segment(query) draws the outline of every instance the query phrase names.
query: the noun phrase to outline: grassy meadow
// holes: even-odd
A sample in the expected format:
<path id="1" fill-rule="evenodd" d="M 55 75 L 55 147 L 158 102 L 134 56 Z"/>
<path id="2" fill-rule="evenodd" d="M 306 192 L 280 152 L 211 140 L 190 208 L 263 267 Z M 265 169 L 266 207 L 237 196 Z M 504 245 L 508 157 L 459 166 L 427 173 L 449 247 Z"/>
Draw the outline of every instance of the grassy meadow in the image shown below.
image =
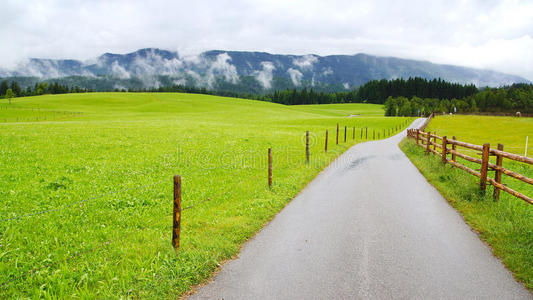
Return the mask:
<path id="1" fill-rule="evenodd" d="M 423 147 L 416 146 L 415 141 L 410 139 L 402 141 L 401 148 L 421 172 L 462 215 L 467 223 L 479 233 L 480 237 L 490 245 L 493 251 L 524 285 L 533 291 L 533 206 L 502 191 L 498 202 L 494 202 L 492 198 L 493 188 L 489 184 L 485 196 L 479 191 L 479 178 L 449 165 L 443 166 L 440 157 L 435 155 L 425 156 Z M 489 142 L 492 148 L 499 143 L 503 143 L 505 151 L 524 155 L 525 139 L 527 135 L 533 135 L 533 118 L 470 116 L 440 116 L 433 119 L 428 126 L 427 130 L 442 136 L 456 136 L 458 140 L 480 145 Z M 530 197 L 533 197 L 533 186 L 514 179 L 502 174 L 502 180 L 504 184 Z M 504 159 L 503 166 L 533 179 L 533 166 Z M 481 168 L 478 164 L 471 163 L 457 157 L 458 161 L 474 169 Z M 478 152 L 458 147 L 460 151 L 474 157 L 479 157 Z M 489 172 L 488 176 L 493 177 L 495 172 Z M 495 158 L 490 158 L 493 163 Z"/>
<path id="2" fill-rule="evenodd" d="M 0 294 L 2 298 L 174 298 L 188 291 L 192 285 L 204 282 L 221 263 L 237 254 L 242 244 L 265 224 L 332 160 L 360 139 L 360 128 L 367 127 L 378 132 L 411 121 L 405 118 L 383 117 L 383 106 L 364 104 L 286 106 L 265 102 L 201 95 L 169 93 L 90 93 L 40 96 L 14 99 L 13 104 L 0 103 Z M 183 211 L 181 245 L 177 254 L 171 246 L 172 202 L 172 177 L 175 173 L 182 176 L 183 207 L 194 206 Z M 267 186 L 266 153 L 269 146 L 273 152 L 273 188 Z M 304 133 L 309 130 L 311 139 L 311 163 L 305 164 Z M 329 152 L 323 152 L 325 130 L 329 130 Z M 335 126 L 341 124 L 340 144 L 335 146 Z M 343 138 L 345 125 L 349 127 L 347 143 Z M 356 140 L 352 139 L 353 126 L 356 130 Z"/>

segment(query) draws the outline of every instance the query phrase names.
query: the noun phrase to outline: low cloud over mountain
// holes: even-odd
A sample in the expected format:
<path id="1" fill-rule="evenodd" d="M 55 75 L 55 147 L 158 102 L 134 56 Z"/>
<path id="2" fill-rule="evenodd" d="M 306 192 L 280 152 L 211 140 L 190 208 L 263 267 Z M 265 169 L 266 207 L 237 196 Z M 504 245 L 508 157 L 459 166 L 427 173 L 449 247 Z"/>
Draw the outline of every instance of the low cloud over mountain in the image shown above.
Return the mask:
<path id="1" fill-rule="evenodd" d="M 165 76 L 171 79 L 174 84 L 191 85 L 213 88 L 220 87 L 220 81 L 232 85 L 251 85 L 267 90 L 283 87 L 320 86 L 335 86 L 341 89 L 353 88 L 372 80 L 416 77 L 431 78 L 441 78 L 448 81 L 462 83 L 472 83 L 478 86 L 499 86 L 529 81 L 521 77 L 493 71 L 446 65 L 435 64 L 425 61 L 408 60 L 390 57 L 380 57 L 363 54 L 322 56 L 314 55 L 278 55 L 261 52 L 219 51 L 207 51 L 195 56 L 181 56 L 176 52 L 150 48 L 126 54 L 116 54 L 106 53 L 95 59 L 86 61 L 41 59 L 33 58 L 18 64 L 17 68 L 13 70 L 0 69 L 0 77 L 37 77 L 42 79 L 59 78 L 73 76 L 114 78 L 121 80 L 136 78 L 146 87 L 157 87 L 162 84 L 157 80 L 157 76 Z"/>

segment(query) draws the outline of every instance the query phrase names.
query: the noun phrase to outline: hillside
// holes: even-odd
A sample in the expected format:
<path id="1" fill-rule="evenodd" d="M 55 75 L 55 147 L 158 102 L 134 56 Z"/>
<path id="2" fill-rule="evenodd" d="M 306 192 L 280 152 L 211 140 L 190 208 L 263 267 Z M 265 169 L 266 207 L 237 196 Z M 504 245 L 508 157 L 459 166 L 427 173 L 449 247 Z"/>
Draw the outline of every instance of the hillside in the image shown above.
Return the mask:
<path id="1" fill-rule="evenodd" d="M 347 90 L 361 85 L 371 80 L 416 77 L 431 79 L 440 78 L 450 82 L 474 84 L 478 86 L 499 86 L 529 81 L 521 77 L 492 71 L 449 65 L 434 64 L 430 62 L 387 57 L 374 56 L 365 54 L 320 56 L 316 55 L 280 55 L 261 52 L 225 51 L 218 50 L 204 52 L 196 56 L 181 56 L 176 52 L 152 48 L 148 48 L 125 54 L 106 53 L 94 59 L 86 61 L 41 59 L 33 58 L 21 63 L 14 70 L 0 69 L 0 77 L 16 77 L 26 85 L 31 85 L 43 78 L 53 78 L 65 84 L 81 86 L 98 90 L 118 88 L 144 88 L 175 84 L 189 85 L 240 92 L 250 92 L 259 93 L 264 91 L 307 86 L 312 86 L 320 90 Z"/>

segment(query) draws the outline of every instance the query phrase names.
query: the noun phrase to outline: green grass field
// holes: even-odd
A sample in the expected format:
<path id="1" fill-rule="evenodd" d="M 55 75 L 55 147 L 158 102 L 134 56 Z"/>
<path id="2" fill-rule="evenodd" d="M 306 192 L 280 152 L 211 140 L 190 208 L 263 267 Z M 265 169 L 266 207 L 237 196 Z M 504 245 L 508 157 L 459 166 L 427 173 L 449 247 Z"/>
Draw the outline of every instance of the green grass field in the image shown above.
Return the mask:
<path id="1" fill-rule="evenodd" d="M 433 132 L 436 131 L 439 136 L 446 136 L 451 137 L 455 135 L 458 140 L 481 145 L 485 143 L 490 143 L 492 148 L 496 148 L 498 143 L 504 144 L 504 150 L 508 152 L 524 155 L 525 149 L 526 137 L 529 136 L 528 151 L 528 158 L 533 156 L 533 118 L 526 118 L 487 116 L 469 116 L 455 115 L 453 116 L 438 116 L 432 120 L 426 130 Z"/>
<path id="2" fill-rule="evenodd" d="M 448 165 L 444 167 L 439 156 L 431 155 L 425 156 L 423 147 L 416 146 L 414 140 L 404 140 L 400 146 L 421 172 L 462 215 L 468 224 L 478 232 L 481 237 L 491 246 L 493 251 L 514 274 L 516 278 L 524 283 L 529 289 L 533 291 L 533 206 L 502 191 L 499 202 L 493 202 L 492 197 L 493 188 L 489 186 L 485 195 L 480 194 L 478 178 L 463 171 Z M 524 155 L 525 136 L 533 133 L 533 119 L 527 118 L 489 117 L 477 116 L 440 116 L 433 119 L 426 130 L 436 133 L 441 136 L 456 136 L 458 140 L 478 144 L 490 142 L 491 147 L 496 146 L 498 142 L 504 144 L 506 151 Z M 530 197 L 533 197 L 533 186 L 503 175 L 502 180 L 504 184 Z M 504 159 L 503 166 L 533 179 L 533 166 Z M 457 158 L 458 161 L 474 169 L 479 169 L 481 166 Z M 469 151 L 463 148 L 459 148 L 462 152 L 478 158 L 477 151 Z M 495 172 L 489 172 L 489 176 L 493 177 Z"/>
<path id="3" fill-rule="evenodd" d="M 355 104 L 315 106 L 286 106 L 264 102 L 192 94 L 90 93 L 17 98 L 9 109 L 0 109 L 0 288 L 2 298 L 174 298 L 207 279 L 220 263 L 236 254 L 243 243 L 266 223 L 333 159 L 360 139 L 360 128 L 364 127 L 381 132 L 410 120 L 403 118 L 381 117 L 383 111 L 380 105 Z M 170 245 L 172 217 L 172 177 L 180 173 L 183 183 L 183 207 L 196 206 L 183 211 L 181 246 L 177 254 Z M 342 126 L 339 146 L 334 145 L 336 123 L 357 128 L 356 141 L 352 140 L 352 131 L 348 130 L 348 141 L 344 143 Z M 273 149 L 274 184 L 271 190 L 267 186 L 266 154 L 269 147 Z M 55 111 L 67 112 L 59 119 L 11 119 L 22 111 L 27 114 L 53 115 Z M 305 164 L 304 132 L 311 131 L 311 163 Z M 329 152 L 323 152 L 324 132 L 329 129 Z"/>

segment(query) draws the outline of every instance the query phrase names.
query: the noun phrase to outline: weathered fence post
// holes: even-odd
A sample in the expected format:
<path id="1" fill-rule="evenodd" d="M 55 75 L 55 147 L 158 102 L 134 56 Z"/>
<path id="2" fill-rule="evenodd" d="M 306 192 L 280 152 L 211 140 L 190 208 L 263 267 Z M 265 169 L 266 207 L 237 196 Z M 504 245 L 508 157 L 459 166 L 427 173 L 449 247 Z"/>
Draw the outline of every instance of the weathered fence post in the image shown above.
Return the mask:
<path id="1" fill-rule="evenodd" d="M 270 148 L 268 148 L 268 183 L 269 189 L 272 185 L 272 149 Z"/>
<path id="2" fill-rule="evenodd" d="M 416 129 L 416 143 L 419 144 L 419 129 Z"/>
<path id="3" fill-rule="evenodd" d="M 480 174 L 480 188 L 484 194 L 485 190 L 486 192 L 486 186 L 488 167 L 490 144 L 486 142 L 483 146 L 482 159 Z"/>
<path id="4" fill-rule="evenodd" d="M 325 139 L 325 151 L 327 154 L 328 140 L 328 130 L 326 130 Z"/>
<path id="5" fill-rule="evenodd" d="M 454 163 L 456 160 L 456 153 L 455 155 L 456 148 L 456 144 L 452 144 L 452 149 L 454 152 L 452 154 L 452 158 L 451 158 Z M 456 141 L 456 137 L 454 136 L 452 136 L 452 138 L 455 142 Z"/>
<path id="6" fill-rule="evenodd" d="M 306 163 L 309 163 L 309 131 L 306 131 Z"/>
<path id="7" fill-rule="evenodd" d="M 368 127 L 366 127 L 365 132 L 365 140 L 368 140 Z"/>
<path id="8" fill-rule="evenodd" d="M 430 141 L 431 137 L 430 136 L 430 132 L 425 133 L 427 134 L 426 145 L 426 155 L 429 155 L 430 149 Z"/>
<path id="9" fill-rule="evenodd" d="M 173 221 L 173 229 L 172 244 L 175 249 L 178 249 L 180 245 L 180 235 L 181 213 L 181 177 L 178 175 L 174 175 L 174 198 Z"/>
<path id="10" fill-rule="evenodd" d="M 371 139 L 375 140 L 375 129 L 373 129 L 373 138 Z"/>
<path id="11" fill-rule="evenodd" d="M 360 137 L 361 141 L 363 138 L 363 128 L 361 128 Z"/>
<path id="12" fill-rule="evenodd" d="M 353 134 L 352 139 L 355 140 L 355 125 L 353 128 Z"/>
<path id="13" fill-rule="evenodd" d="M 493 195 L 493 199 L 494 201 L 498 201 L 499 199 L 500 189 L 494 186 Z M 501 183 L 501 176 L 502 172 L 498 170 L 496 170 L 495 173 L 495 180 L 497 183 Z M 498 167 L 502 167 L 503 158 L 504 157 L 500 155 L 497 155 L 496 164 Z M 504 147 L 504 145 L 500 144 L 498 144 L 497 149 L 501 151 L 503 151 Z"/>
<path id="14" fill-rule="evenodd" d="M 448 137 L 444 136 L 442 138 L 442 163 L 445 164 L 447 163 L 447 157 L 446 159 L 447 151 L 447 138 Z"/>
<path id="15" fill-rule="evenodd" d="M 347 140 L 347 126 L 345 126 L 344 135 L 344 142 L 348 141 Z"/>
<path id="16" fill-rule="evenodd" d="M 339 125 L 337 122 L 336 140 L 336 144 L 338 145 L 339 135 Z"/>
<path id="17" fill-rule="evenodd" d="M 433 140 L 434 144 L 433 145 L 433 150 L 436 150 L 436 146 L 437 142 L 436 132 L 434 132 L 434 136 L 435 135 Z"/>

